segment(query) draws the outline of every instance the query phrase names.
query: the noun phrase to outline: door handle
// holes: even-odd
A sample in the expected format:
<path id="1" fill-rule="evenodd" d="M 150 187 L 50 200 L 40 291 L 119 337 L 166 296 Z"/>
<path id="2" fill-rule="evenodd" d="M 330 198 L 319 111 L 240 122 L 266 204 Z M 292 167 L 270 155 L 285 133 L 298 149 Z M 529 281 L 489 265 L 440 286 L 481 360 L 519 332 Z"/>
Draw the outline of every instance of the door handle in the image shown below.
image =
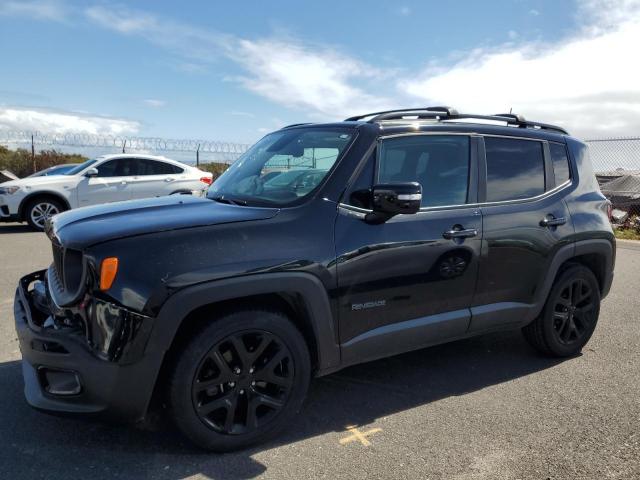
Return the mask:
<path id="1" fill-rule="evenodd" d="M 553 215 L 549 215 L 549 216 L 545 218 L 540 221 L 540 226 L 545 227 L 551 227 L 563 225 L 566 223 L 566 218 L 562 217 L 554 217 Z"/>
<path id="2" fill-rule="evenodd" d="M 443 232 L 442 236 L 446 239 L 468 238 L 477 236 L 478 233 L 476 229 L 457 229 L 454 227 L 453 229 Z"/>
<path id="3" fill-rule="evenodd" d="M 165 182 L 171 182 L 175 180 L 174 178 L 168 177 L 170 178 L 165 178 Z"/>

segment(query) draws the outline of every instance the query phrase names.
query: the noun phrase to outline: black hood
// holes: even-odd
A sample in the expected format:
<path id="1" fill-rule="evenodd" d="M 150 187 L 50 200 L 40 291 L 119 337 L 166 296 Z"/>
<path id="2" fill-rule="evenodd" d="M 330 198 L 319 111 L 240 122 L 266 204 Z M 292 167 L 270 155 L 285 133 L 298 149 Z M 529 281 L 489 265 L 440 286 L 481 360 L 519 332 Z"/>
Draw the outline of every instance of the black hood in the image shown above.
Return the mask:
<path id="1" fill-rule="evenodd" d="M 198 198 L 186 195 L 171 196 L 120 202 L 76 209 L 56 215 L 47 225 L 46 232 L 48 236 L 67 248 L 80 249 L 96 244 L 116 239 L 157 232 L 195 227 L 272 218 L 278 213 L 278 209 L 240 206 L 222 204 L 206 198 Z"/>

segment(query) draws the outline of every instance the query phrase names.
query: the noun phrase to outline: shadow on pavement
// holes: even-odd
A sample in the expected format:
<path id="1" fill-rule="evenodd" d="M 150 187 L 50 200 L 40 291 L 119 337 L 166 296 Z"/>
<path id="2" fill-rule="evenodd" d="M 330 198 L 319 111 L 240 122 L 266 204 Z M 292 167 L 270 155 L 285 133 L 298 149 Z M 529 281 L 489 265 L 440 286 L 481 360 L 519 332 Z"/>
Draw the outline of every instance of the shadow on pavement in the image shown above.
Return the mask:
<path id="1" fill-rule="evenodd" d="M 34 411 L 27 406 L 22 395 L 23 387 L 19 361 L 0 364 L 0 476 L 13 479 L 42 477 L 53 478 L 141 478 L 145 477 L 177 479 L 197 474 L 212 478 L 252 478 L 266 471 L 267 466 L 253 459 L 252 455 L 320 435 L 344 431 L 347 424 L 364 425 L 372 423 L 378 418 L 430 403 L 446 397 L 461 395 L 553 367 L 558 361 L 539 356 L 525 343 L 518 332 L 509 332 L 460 341 L 353 367 L 314 381 L 303 411 L 293 426 L 276 441 L 242 452 L 220 455 L 203 452 L 192 447 L 169 425 L 162 423 L 155 432 L 83 419 L 53 417 Z"/>
<path id="2" fill-rule="evenodd" d="M 25 222 L 24 224 L 20 223 L 6 223 L 0 222 L 0 235 L 5 234 L 28 233 L 35 233 Z"/>

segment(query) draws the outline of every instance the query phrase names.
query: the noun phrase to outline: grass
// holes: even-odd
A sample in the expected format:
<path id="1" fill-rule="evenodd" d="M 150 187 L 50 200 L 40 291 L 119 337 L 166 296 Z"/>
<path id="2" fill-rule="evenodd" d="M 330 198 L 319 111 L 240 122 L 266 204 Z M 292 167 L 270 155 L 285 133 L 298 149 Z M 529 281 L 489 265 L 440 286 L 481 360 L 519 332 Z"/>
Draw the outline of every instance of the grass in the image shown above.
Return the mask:
<path id="1" fill-rule="evenodd" d="M 640 242 L 640 233 L 633 229 L 614 229 L 614 233 L 616 238 L 620 239 L 631 240 L 639 240 Z"/>

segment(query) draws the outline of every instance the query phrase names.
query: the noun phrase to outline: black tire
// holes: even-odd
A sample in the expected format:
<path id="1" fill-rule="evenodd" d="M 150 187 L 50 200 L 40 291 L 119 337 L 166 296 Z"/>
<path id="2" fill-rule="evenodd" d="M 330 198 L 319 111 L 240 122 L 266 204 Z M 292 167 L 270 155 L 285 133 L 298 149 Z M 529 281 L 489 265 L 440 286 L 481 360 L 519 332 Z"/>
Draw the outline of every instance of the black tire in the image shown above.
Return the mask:
<path id="1" fill-rule="evenodd" d="M 600 293 L 598 281 L 590 269 L 581 265 L 573 265 L 560 273 L 552 287 L 542 312 L 533 322 L 522 329 L 525 339 L 535 348 L 543 354 L 556 357 L 567 357 L 577 355 L 590 339 L 595 329 L 599 315 L 600 303 Z"/>
<path id="2" fill-rule="evenodd" d="M 215 451 L 229 451 L 243 448 L 270 439 L 291 423 L 303 404 L 311 378 L 311 367 L 308 349 L 303 336 L 283 313 L 265 310 L 246 310 L 228 314 L 206 325 L 195 333 L 181 350 L 170 375 L 168 387 L 168 400 L 171 416 L 179 429 L 195 444 L 205 449 Z"/>
<path id="3" fill-rule="evenodd" d="M 38 231 L 43 231 L 44 229 L 46 219 L 58 213 L 64 212 L 67 208 L 60 200 L 46 196 L 44 197 L 37 197 L 29 200 L 24 209 L 24 218 L 32 229 Z"/>

